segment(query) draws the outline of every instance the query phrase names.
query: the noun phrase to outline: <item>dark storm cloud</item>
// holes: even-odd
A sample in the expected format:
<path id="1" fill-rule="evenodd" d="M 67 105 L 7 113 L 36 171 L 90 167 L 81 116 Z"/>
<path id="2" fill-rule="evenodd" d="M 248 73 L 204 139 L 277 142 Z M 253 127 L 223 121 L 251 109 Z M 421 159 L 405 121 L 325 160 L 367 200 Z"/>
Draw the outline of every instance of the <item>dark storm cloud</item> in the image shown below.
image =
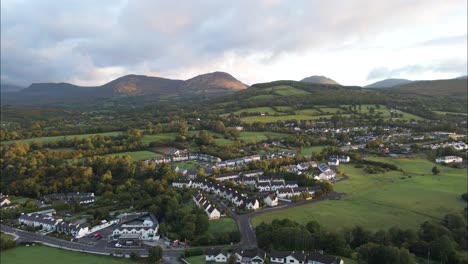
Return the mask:
<path id="1" fill-rule="evenodd" d="M 440 14 L 451 10 L 462 2 L 458 0 L 440 2 L 435 0 L 431 1 L 376 1 L 368 0 L 346 1 L 288 1 L 274 0 L 252 1 L 224 1 L 206 0 L 198 1 L 106 0 L 102 1 L 86 0 L 61 1 L 57 0 L 23 1 L 3 0 L 1 11 L 1 48 L 2 56 L 1 79 L 5 82 L 28 84 L 32 82 L 73 80 L 86 83 L 97 83 L 114 78 L 123 73 L 173 72 L 179 69 L 207 67 L 222 59 L 225 54 L 231 53 L 241 58 L 260 53 L 269 54 L 269 58 L 273 59 L 286 52 L 301 54 L 308 50 L 338 47 L 344 42 L 356 45 L 378 34 L 404 26 L 410 22 L 423 22 L 429 19 L 423 11 Z"/>

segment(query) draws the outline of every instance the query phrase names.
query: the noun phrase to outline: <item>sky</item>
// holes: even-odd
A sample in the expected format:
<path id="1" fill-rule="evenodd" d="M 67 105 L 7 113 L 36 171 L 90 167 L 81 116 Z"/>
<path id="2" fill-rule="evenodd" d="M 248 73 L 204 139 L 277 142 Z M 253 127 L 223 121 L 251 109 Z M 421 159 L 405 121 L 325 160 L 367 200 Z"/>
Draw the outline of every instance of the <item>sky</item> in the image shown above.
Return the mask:
<path id="1" fill-rule="evenodd" d="M 247 84 L 280 80 L 299 80 L 310 75 L 324 75 L 344 85 L 365 85 L 387 78 L 403 78 L 415 80 L 454 78 L 467 74 L 467 0 L 397 0 L 387 1 L 365 0 L 297 0 L 293 1 L 271 0 L 245 0 L 229 1 L 209 0 L 187 1 L 133 0 L 40 0 L 1 0 L 1 82 L 25 86 L 35 82 L 69 82 L 80 85 L 100 85 L 127 74 L 138 74 L 176 79 L 187 79 L 203 73 L 218 71 L 227 72 Z"/>

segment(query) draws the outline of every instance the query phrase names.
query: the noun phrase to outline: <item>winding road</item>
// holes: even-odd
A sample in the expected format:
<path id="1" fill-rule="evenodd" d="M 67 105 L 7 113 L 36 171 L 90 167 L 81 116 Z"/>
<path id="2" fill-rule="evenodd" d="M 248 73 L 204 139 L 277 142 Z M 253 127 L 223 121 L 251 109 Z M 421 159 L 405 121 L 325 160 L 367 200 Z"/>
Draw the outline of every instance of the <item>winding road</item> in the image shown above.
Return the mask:
<path id="1" fill-rule="evenodd" d="M 116 253 L 128 255 L 133 252 L 138 254 L 143 257 L 147 257 L 149 246 L 145 245 L 139 248 L 116 248 L 111 245 L 114 243 L 103 240 L 93 243 L 73 242 L 49 236 L 14 228 L 0 223 L 0 231 L 11 234 L 17 237 L 17 242 L 35 242 L 58 248 L 81 252 L 104 255 L 116 254 Z M 294 203 L 282 203 L 276 207 L 272 207 L 246 214 L 236 214 L 230 211 L 228 207 L 221 202 L 220 205 L 226 212 L 230 212 L 231 217 L 236 220 L 241 234 L 241 241 L 234 247 L 245 248 L 253 248 L 257 247 L 257 239 L 251 221 L 252 217 L 273 211 L 281 210 L 329 199 L 340 197 L 343 194 L 333 193 L 319 199 L 310 200 Z M 163 263 L 181 263 L 178 259 L 184 250 L 183 248 L 165 248 L 163 251 Z M 209 246 L 205 248 L 223 248 L 226 246 Z M 344 174 L 342 179 L 335 182 L 346 180 L 348 177 Z"/>

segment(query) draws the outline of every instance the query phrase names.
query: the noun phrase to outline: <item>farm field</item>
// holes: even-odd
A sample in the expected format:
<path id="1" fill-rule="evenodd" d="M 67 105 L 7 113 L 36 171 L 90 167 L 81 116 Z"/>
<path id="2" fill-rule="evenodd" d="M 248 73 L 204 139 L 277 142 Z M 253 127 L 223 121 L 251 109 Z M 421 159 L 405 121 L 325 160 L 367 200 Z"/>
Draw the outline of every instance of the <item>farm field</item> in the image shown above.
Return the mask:
<path id="1" fill-rule="evenodd" d="M 45 246 L 38 245 L 29 247 L 21 246 L 1 252 L 0 256 L 2 264 L 22 264 L 26 263 L 45 264 L 61 264 L 65 263 L 70 264 L 79 264 L 83 263 L 92 264 L 125 264 L 132 263 L 130 260 L 126 259 L 107 256 L 100 256 L 96 255 L 63 250 Z"/>
<path id="2" fill-rule="evenodd" d="M 324 114 L 322 112 L 316 109 L 301 109 L 303 110 L 298 110 L 294 112 L 298 115 L 309 115 L 311 116 L 320 115 Z"/>
<path id="3" fill-rule="evenodd" d="M 444 115 L 448 114 L 451 115 L 468 115 L 468 113 L 458 112 L 449 112 L 437 111 L 433 111 L 436 113 Z"/>
<path id="4" fill-rule="evenodd" d="M 391 117 L 391 109 L 384 105 L 379 105 L 379 108 L 376 108 L 376 105 L 368 104 L 363 104 L 360 111 L 358 110 L 360 113 L 364 114 L 369 112 L 368 108 L 372 108 L 371 107 L 375 109 L 375 113 L 381 113 L 382 117 L 390 119 Z M 402 117 L 394 118 L 392 119 L 398 119 L 410 121 L 412 119 L 416 120 L 417 121 L 425 120 L 425 118 L 412 114 L 404 112 L 404 111 L 397 110 L 398 112 L 396 113 L 404 115 Z M 347 107 L 350 105 L 345 105 L 342 107 Z"/>
<path id="5" fill-rule="evenodd" d="M 249 113 L 265 113 L 272 114 L 279 113 L 270 107 L 257 107 L 255 108 L 247 108 L 243 109 L 233 112 L 233 114 L 238 115 L 242 113 L 242 112 Z M 226 114 L 224 115 L 229 115 L 230 113 Z"/>
<path id="6" fill-rule="evenodd" d="M 114 157 L 118 156 L 120 157 L 125 156 L 129 156 L 131 157 L 133 161 L 145 160 L 153 158 L 161 157 L 163 155 L 149 151 L 131 151 L 133 152 L 129 152 L 115 153 L 103 155 L 104 156 L 110 156 Z"/>
<path id="7" fill-rule="evenodd" d="M 120 134 L 122 132 L 118 131 L 117 131 L 112 132 L 98 133 L 87 134 L 71 135 L 61 136 L 41 137 L 25 139 L 5 141 L 1 142 L 1 144 L 10 144 L 14 142 L 22 142 L 30 144 L 32 142 L 36 141 L 43 144 L 46 143 L 63 140 L 64 139 L 68 139 L 68 140 L 72 139 L 76 137 L 80 139 L 81 139 L 96 135 L 107 136 L 116 136 Z"/>
<path id="8" fill-rule="evenodd" d="M 338 231 L 344 228 L 359 225 L 371 230 L 386 229 L 392 226 L 399 226 L 403 228 L 417 228 L 425 221 L 440 221 L 446 213 L 460 213 L 466 204 L 461 200 L 460 195 L 466 191 L 467 181 L 467 169 L 456 169 L 439 166 L 441 173 L 433 177 L 431 169 L 435 164 L 429 161 L 417 158 L 371 158 L 373 159 L 398 165 L 404 171 L 391 171 L 380 174 L 365 174 L 363 170 L 350 165 L 341 165 L 340 168 L 351 178 L 335 185 L 335 191 L 347 194 L 340 200 L 328 200 L 280 211 L 263 214 L 251 219 L 254 225 L 277 218 L 287 218 L 304 224 L 311 220 L 317 220 L 325 229 Z"/>
<path id="9" fill-rule="evenodd" d="M 215 220 L 210 220 L 209 223 L 208 233 L 224 233 L 236 231 L 238 230 L 238 228 L 237 224 L 234 219 L 227 217 L 222 217 L 222 218 Z"/>
<path id="10" fill-rule="evenodd" d="M 284 85 L 279 85 L 281 86 L 276 86 L 266 90 L 271 90 L 274 94 L 282 96 L 298 96 L 311 94 L 309 92 L 299 89 L 290 86 Z"/>
<path id="11" fill-rule="evenodd" d="M 243 140 L 247 142 L 252 142 L 254 143 L 270 139 L 277 139 L 286 138 L 290 135 L 287 134 L 271 132 L 249 132 L 245 131 L 247 132 L 241 132 L 239 137 L 238 138 L 239 140 Z"/>

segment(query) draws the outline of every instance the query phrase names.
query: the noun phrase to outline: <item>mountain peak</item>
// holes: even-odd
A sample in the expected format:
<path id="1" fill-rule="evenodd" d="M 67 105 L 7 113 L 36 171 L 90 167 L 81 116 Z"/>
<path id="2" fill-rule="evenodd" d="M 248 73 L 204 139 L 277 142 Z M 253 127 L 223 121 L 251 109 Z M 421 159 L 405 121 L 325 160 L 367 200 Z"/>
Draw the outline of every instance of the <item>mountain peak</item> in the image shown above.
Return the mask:
<path id="1" fill-rule="evenodd" d="M 404 79 L 390 78 L 389 79 L 385 79 L 365 86 L 365 88 L 384 88 L 397 86 L 407 84 L 413 82 L 410 80 Z"/>
<path id="2" fill-rule="evenodd" d="M 203 87 L 203 91 L 217 90 L 221 89 L 222 90 L 242 90 L 248 87 L 247 85 L 241 82 L 234 77 L 230 74 L 225 72 L 215 71 L 217 72 L 213 72 L 199 75 L 185 81 L 184 85 L 185 89 L 190 90 L 194 88 L 199 88 Z"/>
<path id="3" fill-rule="evenodd" d="M 315 75 L 304 78 L 304 79 L 301 80 L 301 82 L 313 83 L 320 84 L 327 84 L 340 85 L 340 84 L 333 80 L 324 76 Z"/>

